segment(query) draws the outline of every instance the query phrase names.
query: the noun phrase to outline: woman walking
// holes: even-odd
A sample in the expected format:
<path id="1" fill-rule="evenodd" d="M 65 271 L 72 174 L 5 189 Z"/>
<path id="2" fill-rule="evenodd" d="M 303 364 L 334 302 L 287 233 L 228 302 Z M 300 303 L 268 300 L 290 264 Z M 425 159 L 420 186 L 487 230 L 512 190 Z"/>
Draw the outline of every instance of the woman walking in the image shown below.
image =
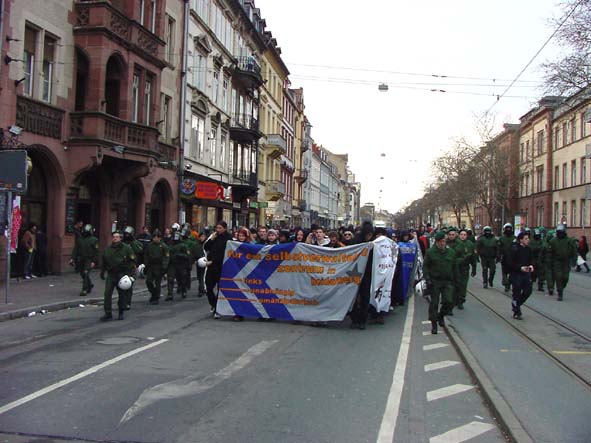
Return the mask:
<path id="1" fill-rule="evenodd" d="M 584 261 L 584 263 L 582 264 L 585 268 L 587 273 L 591 272 L 590 271 L 588 264 L 586 263 L 587 259 L 587 255 L 589 251 L 589 248 L 586 237 L 585 235 L 581 236 L 578 242 L 578 248 L 577 246 L 578 253 Z M 581 270 L 581 265 L 576 265 L 576 272 L 580 272 Z"/>

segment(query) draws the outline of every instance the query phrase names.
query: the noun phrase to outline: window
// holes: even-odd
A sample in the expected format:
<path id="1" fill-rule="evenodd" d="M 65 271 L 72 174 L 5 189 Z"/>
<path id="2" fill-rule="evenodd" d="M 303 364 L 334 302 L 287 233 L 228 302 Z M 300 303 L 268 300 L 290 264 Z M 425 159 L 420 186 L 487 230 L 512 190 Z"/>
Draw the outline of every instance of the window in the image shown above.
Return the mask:
<path id="1" fill-rule="evenodd" d="M 544 153 L 544 130 L 540 130 L 537 134 L 537 155 L 540 155 Z"/>
<path id="2" fill-rule="evenodd" d="M 561 220 L 563 216 L 566 220 L 567 212 L 567 203 L 568 202 L 564 201 L 562 203 L 562 209 Z"/>
<path id="3" fill-rule="evenodd" d="M 560 203 L 556 202 L 554 204 L 554 226 L 558 225 L 559 219 L 560 221 L 559 212 L 559 204 Z"/>
<path id="4" fill-rule="evenodd" d="M 24 75 L 25 79 L 24 84 L 24 94 L 28 96 L 32 96 L 34 91 L 35 67 L 35 59 L 37 36 L 37 31 L 27 26 L 25 30 L 24 53 L 23 58 Z"/>
<path id="5" fill-rule="evenodd" d="M 571 136 L 571 142 L 574 142 L 577 138 L 576 124 L 576 120 L 575 117 L 573 117 L 570 122 Z"/>
<path id="6" fill-rule="evenodd" d="M 521 164 L 524 160 L 524 143 L 521 143 L 519 149 L 519 157 Z"/>
<path id="7" fill-rule="evenodd" d="M 540 166 L 536 168 L 536 192 L 541 192 L 544 190 L 543 183 L 543 170 L 544 170 L 543 166 Z"/>
<path id="8" fill-rule="evenodd" d="M 562 125 L 562 146 L 566 145 L 567 143 L 567 124 L 565 121 Z"/>
<path id="9" fill-rule="evenodd" d="M 144 24 L 145 12 L 145 0 L 139 0 L 139 23 L 143 25 Z"/>
<path id="10" fill-rule="evenodd" d="M 193 60 L 193 86 L 194 86 L 202 91 L 205 91 L 205 79 L 207 67 L 206 59 L 201 53 L 195 53 Z"/>
<path id="11" fill-rule="evenodd" d="M 196 115 L 192 115 L 191 126 L 191 142 L 190 157 L 195 158 L 202 158 L 203 154 L 204 134 L 204 120 Z"/>
<path id="12" fill-rule="evenodd" d="M 563 163 L 562 168 L 562 188 L 566 188 L 567 186 L 567 164 L 565 163 Z"/>
<path id="13" fill-rule="evenodd" d="M 198 15 L 207 25 L 209 23 L 208 10 L 208 6 L 209 0 L 195 0 L 195 8 Z"/>
<path id="14" fill-rule="evenodd" d="M 162 104 L 162 128 L 161 132 L 162 136 L 165 140 L 169 140 L 171 137 L 170 127 L 171 119 L 171 112 L 172 108 L 171 104 L 172 100 L 171 97 L 162 94 L 161 100 Z"/>
<path id="15" fill-rule="evenodd" d="M 586 137 L 587 133 L 586 135 L 587 124 L 585 120 L 585 113 L 584 111 L 581 115 L 581 128 L 580 130 L 581 134 L 581 138 L 582 138 Z"/>
<path id="16" fill-rule="evenodd" d="M 529 195 L 530 189 L 530 178 L 529 173 L 526 173 L 525 180 L 525 195 Z"/>
<path id="17" fill-rule="evenodd" d="M 577 208 L 577 202 L 574 200 L 572 200 L 571 203 L 570 226 L 576 226 L 577 224 L 578 219 Z"/>
<path id="18" fill-rule="evenodd" d="M 151 15 L 150 26 L 149 28 L 151 32 L 155 33 L 156 27 L 156 19 L 157 5 L 156 0 L 151 0 Z"/>
<path id="19" fill-rule="evenodd" d="M 222 89 L 222 102 L 221 106 L 223 111 L 226 112 L 228 111 L 227 96 L 229 81 L 228 77 L 224 77 Z"/>
<path id="20" fill-rule="evenodd" d="M 214 70 L 213 75 L 212 98 L 213 102 L 217 105 L 219 105 L 219 72 Z"/>
<path id="21" fill-rule="evenodd" d="M 217 131 L 216 129 L 212 129 L 210 135 L 210 158 L 211 166 L 216 167 L 217 151 Z"/>
<path id="22" fill-rule="evenodd" d="M 585 184 L 587 181 L 586 162 L 586 158 L 584 157 L 583 156 L 580 160 L 580 184 Z"/>
<path id="23" fill-rule="evenodd" d="M 43 74 L 42 100 L 49 103 L 50 103 L 52 98 L 52 87 L 54 72 L 55 51 L 57 40 L 45 34 L 44 42 L 43 63 L 42 67 Z"/>
<path id="24" fill-rule="evenodd" d="M 220 168 L 223 169 L 225 168 L 226 158 L 226 152 L 227 134 L 224 132 L 221 133 L 220 154 Z"/>
<path id="25" fill-rule="evenodd" d="M 577 174 L 577 164 L 576 160 L 572 160 L 571 163 L 571 181 L 570 185 L 572 186 L 576 186 Z"/>
<path id="26" fill-rule="evenodd" d="M 539 206 L 537 209 L 536 216 L 537 214 L 537 226 L 544 226 L 544 208 L 543 206 Z"/>
<path id="27" fill-rule="evenodd" d="M 559 148 L 560 132 L 560 127 L 557 125 L 556 124 L 554 135 L 554 150 L 556 150 Z"/>
<path id="28" fill-rule="evenodd" d="M 554 175 L 554 189 L 558 189 L 560 185 L 559 176 L 559 167 L 557 166 L 555 166 Z"/>
<path id="29" fill-rule="evenodd" d="M 139 87 L 140 77 L 137 73 L 133 75 L 132 88 L 132 122 L 137 123 L 139 118 L 139 93 L 140 95 Z"/>
<path id="30" fill-rule="evenodd" d="M 530 157 L 530 142 L 528 139 L 526 142 L 526 161 L 528 161 Z"/>
<path id="31" fill-rule="evenodd" d="M 580 226 L 582 227 L 586 227 L 587 225 L 587 207 L 586 200 L 581 198 L 580 203 Z"/>
<path id="32" fill-rule="evenodd" d="M 167 16 L 166 33 L 165 37 L 166 45 L 166 61 L 171 64 L 174 64 L 174 40 L 175 20 L 169 16 Z"/>
<path id="33" fill-rule="evenodd" d="M 152 79 L 148 78 L 145 82 L 144 101 L 144 117 L 145 115 L 144 121 L 145 125 L 150 125 L 151 114 L 152 96 Z"/>
<path id="34" fill-rule="evenodd" d="M 237 93 L 236 89 L 233 88 L 231 94 L 230 108 L 230 112 L 232 117 L 235 117 L 236 113 L 236 107 L 237 107 L 236 103 L 237 97 Z"/>

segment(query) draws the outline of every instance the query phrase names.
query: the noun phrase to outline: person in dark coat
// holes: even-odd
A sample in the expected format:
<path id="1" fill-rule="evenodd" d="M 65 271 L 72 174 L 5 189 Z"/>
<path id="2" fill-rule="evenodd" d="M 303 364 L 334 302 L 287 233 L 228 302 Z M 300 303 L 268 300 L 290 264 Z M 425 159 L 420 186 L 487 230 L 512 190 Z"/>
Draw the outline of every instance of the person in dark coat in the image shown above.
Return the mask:
<path id="1" fill-rule="evenodd" d="M 205 277 L 206 291 L 211 310 L 214 314 L 214 318 L 220 318 L 219 314 L 215 312 L 219 290 L 219 286 L 216 291 L 216 287 L 220 281 L 225 250 L 227 242 L 233 239 L 227 230 L 227 223 L 224 221 L 219 221 L 215 227 L 215 232 L 204 242 L 203 247 L 207 255 L 207 268 Z"/>
<path id="2" fill-rule="evenodd" d="M 34 262 L 33 266 L 34 272 L 37 276 L 45 276 L 48 274 L 47 259 L 47 247 L 48 241 L 46 233 L 39 229 L 38 228 L 36 236 L 37 249 L 34 258 Z"/>
<path id="3" fill-rule="evenodd" d="M 370 250 L 367 263 L 364 274 L 360 283 L 357 297 L 352 309 L 351 314 L 352 323 L 351 324 L 351 329 L 356 329 L 365 330 L 369 311 L 369 306 L 371 294 L 371 285 L 373 262 L 373 250 Z M 359 233 L 355 238 L 352 244 L 359 244 L 373 240 L 373 225 L 369 222 L 364 222 Z"/>
<path id="4" fill-rule="evenodd" d="M 582 258 L 585 262 L 581 265 L 585 268 L 587 273 L 591 272 L 590 271 L 588 264 L 586 263 L 587 259 L 587 255 L 589 251 L 589 247 L 588 245 L 586 236 L 582 235 L 579 239 L 577 249 L 578 253 Z M 577 264 L 576 271 L 576 272 L 580 272 L 582 266 L 578 265 Z"/>
<path id="5" fill-rule="evenodd" d="M 520 320 L 522 319 L 521 307 L 529 297 L 532 291 L 532 274 L 535 270 L 533 265 L 534 259 L 532 251 L 529 246 L 530 238 L 527 232 L 523 231 L 518 234 L 517 239 L 518 243 L 513 245 L 511 251 L 506 257 L 511 276 L 512 294 L 512 302 L 513 318 Z"/>

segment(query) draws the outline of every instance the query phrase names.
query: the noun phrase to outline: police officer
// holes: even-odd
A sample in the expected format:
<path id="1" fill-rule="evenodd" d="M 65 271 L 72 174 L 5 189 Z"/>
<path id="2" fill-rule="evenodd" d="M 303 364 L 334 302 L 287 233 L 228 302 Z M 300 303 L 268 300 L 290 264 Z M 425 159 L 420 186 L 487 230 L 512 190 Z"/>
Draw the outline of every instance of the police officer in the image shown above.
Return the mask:
<path id="1" fill-rule="evenodd" d="M 532 236 L 532 231 L 528 232 L 530 236 L 529 246 L 532 253 L 532 263 L 534 270 L 531 276 L 532 278 L 532 283 L 537 282 L 538 291 L 544 292 L 545 271 L 544 262 L 544 243 L 542 239 L 540 228 L 535 228 Z"/>
<path id="2" fill-rule="evenodd" d="M 546 236 L 545 241 L 543 255 L 544 260 L 545 276 L 546 284 L 547 282 L 548 295 L 552 296 L 554 292 L 555 282 L 554 273 L 552 267 L 552 262 L 551 257 L 549 253 L 549 246 L 550 242 L 555 236 L 555 230 L 549 230 Z"/>
<path id="3" fill-rule="evenodd" d="M 462 289 L 465 285 L 467 288 L 468 278 L 468 268 L 466 268 L 465 276 L 461 271 L 467 256 L 467 251 L 466 244 L 462 242 L 458 239 L 458 230 L 454 227 L 449 227 L 447 234 L 447 240 L 446 245 L 454 251 L 456 259 L 456 268 L 457 266 L 455 277 L 453 284 L 453 306 L 458 306 L 462 303 Z M 448 311 L 447 315 L 453 315 L 453 308 Z M 465 301 L 465 292 L 463 298 Z"/>
<path id="4" fill-rule="evenodd" d="M 464 244 L 465 248 L 465 258 L 459 265 L 458 270 L 460 285 L 460 290 L 458 294 L 458 298 L 455 302 L 459 310 L 464 310 L 463 306 L 466 300 L 467 287 L 470 273 L 470 266 L 472 269 L 472 277 L 476 276 L 476 256 L 474 243 L 468 238 L 468 233 L 466 229 L 461 229 L 459 232 L 459 238 L 456 242 Z"/>
<path id="5" fill-rule="evenodd" d="M 500 257 L 502 273 L 502 283 L 505 289 L 505 292 L 509 292 L 511 288 L 511 278 L 510 280 L 511 272 L 508 262 L 508 257 L 512 250 L 513 243 L 515 242 L 515 239 L 513 227 L 510 223 L 506 223 L 503 227 L 503 235 L 499 239 Z"/>
<path id="6" fill-rule="evenodd" d="M 124 242 L 131 247 L 133 251 L 136 258 L 135 261 L 136 266 L 143 262 L 143 244 L 134 238 L 134 228 L 130 226 L 126 226 L 124 230 L 123 237 Z M 133 287 L 123 292 L 125 293 L 125 310 L 129 310 L 131 306 L 132 297 L 133 291 Z"/>
<path id="7" fill-rule="evenodd" d="M 550 241 L 548 248 L 548 253 L 550 257 L 552 270 L 556 285 L 558 295 L 557 300 L 562 302 L 564 290 L 568 283 L 571 264 L 572 260 L 577 258 L 577 254 L 576 247 L 570 238 L 567 237 L 565 224 L 562 224 L 556 227 L 556 237 Z"/>
<path id="8" fill-rule="evenodd" d="M 182 229 L 181 232 L 182 241 L 186 244 L 190 252 L 189 261 L 187 269 L 185 275 L 186 279 L 185 284 L 186 292 L 190 291 L 191 285 L 191 271 L 194 259 L 193 258 L 193 253 L 196 247 L 197 240 L 191 235 L 191 227 L 187 222 Z"/>
<path id="9" fill-rule="evenodd" d="M 480 258 L 482 268 L 483 288 L 493 287 L 493 281 L 496 270 L 496 263 L 495 261 L 499 255 L 499 248 L 498 243 L 492 232 L 492 228 L 489 226 L 484 226 L 483 233 L 478 240 L 476 246 L 476 251 Z"/>
<path id="10" fill-rule="evenodd" d="M 90 270 L 94 268 L 98 262 L 99 245 L 98 240 L 93 234 L 93 226 L 87 223 L 82 229 L 80 237 L 77 237 L 72 253 L 72 256 L 70 260 L 70 265 L 76 264 L 82 278 L 82 291 L 80 292 L 80 296 L 85 296 L 90 293 L 94 285 L 92 283 L 90 279 Z"/>
<path id="11" fill-rule="evenodd" d="M 456 278 L 457 271 L 456 258 L 454 251 L 446 246 L 446 237 L 444 232 L 440 231 L 434 235 L 435 245 L 428 249 L 426 253 L 423 268 L 424 276 L 427 283 L 428 292 L 430 295 L 429 316 L 432 326 L 432 334 L 437 334 L 437 324 L 442 327 L 445 326 L 444 317 L 453 307 L 453 285 Z"/>
<path id="12" fill-rule="evenodd" d="M 202 230 L 197 238 L 191 251 L 192 259 L 196 264 L 196 271 L 198 286 L 198 292 L 197 296 L 202 298 L 205 294 L 205 285 L 204 281 L 205 269 L 204 267 L 198 267 L 197 261 L 201 258 L 205 256 L 203 245 L 206 239 L 205 233 Z"/>
<path id="13" fill-rule="evenodd" d="M 102 321 L 107 321 L 112 319 L 112 297 L 113 291 L 117 286 L 117 291 L 119 295 L 118 300 L 119 320 L 123 320 L 126 300 L 125 297 L 125 291 L 120 288 L 118 284 L 121 278 L 126 275 L 131 276 L 135 271 L 135 265 L 136 257 L 131 247 L 123 242 L 119 232 L 115 231 L 112 235 L 112 243 L 104 250 L 102 258 L 102 267 L 100 276 L 104 281 L 106 273 L 106 278 L 104 294 L 104 310 L 105 314 L 99 319 Z"/>
<path id="14" fill-rule="evenodd" d="M 182 237 L 181 232 L 177 230 L 173 234 L 172 246 L 170 248 L 170 262 L 168 268 L 168 282 L 167 286 L 168 292 L 165 301 L 173 301 L 174 281 L 176 279 L 179 291 L 182 298 L 186 298 L 186 293 L 187 271 L 190 267 L 191 262 L 190 256 L 191 258 L 190 250 L 186 243 L 182 241 Z"/>
<path id="15" fill-rule="evenodd" d="M 157 228 L 153 233 L 151 242 L 145 248 L 144 253 L 144 257 L 146 268 L 146 284 L 151 295 L 149 303 L 155 305 L 159 303 L 162 278 L 168 268 L 169 260 L 169 249 L 166 244 L 162 241 L 162 235 Z"/>

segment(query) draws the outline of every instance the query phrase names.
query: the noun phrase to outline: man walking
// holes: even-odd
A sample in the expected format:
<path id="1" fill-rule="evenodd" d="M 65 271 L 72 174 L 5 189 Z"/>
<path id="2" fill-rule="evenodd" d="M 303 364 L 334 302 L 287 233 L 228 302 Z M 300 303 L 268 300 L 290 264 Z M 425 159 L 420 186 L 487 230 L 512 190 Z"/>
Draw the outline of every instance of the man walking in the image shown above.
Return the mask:
<path id="1" fill-rule="evenodd" d="M 95 267 L 98 262 L 99 247 L 98 240 L 93 234 L 93 228 L 91 224 L 86 224 L 83 229 L 80 237 L 76 239 L 75 245 L 72 252 L 72 256 L 70 260 L 71 265 L 77 263 L 80 274 L 82 278 L 82 289 L 79 296 L 85 296 L 90 293 L 94 285 L 92 283 L 90 277 L 90 271 Z"/>
<path id="2" fill-rule="evenodd" d="M 130 246 L 122 242 L 121 235 L 117 230 L 112 235 L 112 243 L 107 247 L 103 253 L 102 262 L 102 268 L 100 276 L 104 281 L 106 273 L 106 278 L 104 294 L 104 310 L 105 314 L 99 319 L 102 321 L 107 321 L 112 319 L 112 296 L 115 286 L 119 295 L 118 300 L 118 319 L 123 321 L 126 302 L 126 290 L 119 288 L 119 281 L 124 276 L 132 276 L 135 272 L 135 262 L 136 258 L 135 254 Z"/>
<path id="3" fill-rule="evenodd" d="M 532 264 L 534 268 L 532 275 L 532 284 L 537 281 L 537 289 L 542 292 L 544 291 L 545 269 L 543 265 L 545 248 L 542 238 L 540 229 L 536 228 L 533 232 L 533 238 L 530 237 L 529 247 L 530 247 L 532 254 Z"/>
<path id="4" fill-rule="evenodd" d="M 476 257 L 473 243 L 468 238 L 468 231 L 462 228 L 459 232 L 459 240 L 455 241 L 464 245 L 464 258 L 458 264 L 458 276 L 459 285 L 457 294 L 457 299 L 454 301 L 459 310 L 463 310 L 466 299 L 467 289 L 470 273 L 470 267 L 472 267 L 472 276 L 474 277 L 476 273 Z"/>
<path id="5" fill-rule="evenodd" d="M 163 241 L 160 231 L 157 229 L 153 232 L 151 242 L 145 247 L 144 254 L 144 259 L 146 267 L 146 285 L 151 295 L 149 303 L 156 306 L 159 302 L 161 291 L 161 285 L 162 279 L 168 267 L 169 261 L 169 249 Z"/>
<path id="6" fill-rule="evenodd" d="M 215 291 L 214 289 L 219 283 L 221 276 L 223 262 L 226 245 L 228 241 L 232 240 L 232 236 L 227 231 L 227 223 L 224 221 L 219 221 L 215 227 L 215 231 L 204 243 L 203 247 L 208 259 L 207 268 L 205 278 L 206 291 L 211 310 L 214 314 L 214 318 L 221 318 L 215 311 L 217 304 L 217 295 L 219 288 Z M 262 233 L 259 227 L 259 236 Z"/>
<path id="7" fill-rule="evenodd" d="M 175 278 L 182 299 L 186 298 L 187 286 L 187 272 L 191 264 L 191 254 L 189 246 L 182 239 L 182 233 L 178 230 L 173 232 L 173 238 L 172 245 L 170 248 L 170 260 L 167 286 L 168 292 L 165 301 L 173 301 L 174 285 Z"/>
<path id="8" fill-rule="evenodd" d="M 562 302 L 564 290 L 568 283 L 571 264 L 572 260 L 576 259 L 577 255 L 576 247 L 571 239 L 567 237 L 565 224 L 561 224 L 556 229 L 556 237 L 549 242 L 548 251 L 552 272 L 555 282 L 558 295 L 557 300 Z"/>
<path id="9" fill-rule="evenodd" d="M 428 293 L 430 294 L 429 317 L 432 327 L 432 334 L 438 334 L 437 326 L 445 327 L 444 316 L 448 314 L 453 306 L 453 285 L 457 274 L 456 257 L 454 251 L 446 246 L 446 234 L 440 231 L 435 234 L 435 244 L 427 250 L 423 266 L 424 277 L 427 283 Z"/>
<path id="10" fill-rule="evenodd" d="M 506 223 L 503 228 L 503 235 L 499 239 L 500 257 L 502 273 L 502 283 L 505 289 L 505 292 L 509 292 L 511 288 L 511 278 L 510 280 L 511 273 L 508 262 L 509 254 L 510 256 L 515 239 L 513 227 L 510 223 Z"/>
<path id="11" fill-rule="evenodd" d="M 484 226 L 483 233 L 478 240 L 476 246 L 476 251 L 480 258 L 482 268 L 483 288 L 493 287 L 493 281 L 496 269 L 496 259 L 499 254 L 499 248 L 498 243 L 492 232 L 492 228 L 489 226 Z"/>
<path id="12" fill-rule="evenodd" d="M 24 278 L 28 280 L 32 278 L 38 277 L 32 273 L 33 264 L 35 251 L 36 251 L 36 238 L 37 226 L 35 223 L 31 223 L 28 228 L 23 235 L 21 241 L 23 245 L 24 249 Z"/>
<path id="13" fill-rule="evenodd" d="M 532 293 L 532 274 L 534 270 L 532 252 L 529 246 L 530 240 L 529 235 L 526 231 L 521 231 L 517 238 L 518 243 L 513 245 L 511 251 L 506 257 L 506 262 L 509 268 L 511 276 L 512 291 L 512 302 L 513 318 L 520 320 L 522 319 L 521 307 Z"/>
<path id="14" fill-rule="evenodd" d="M 135 258 L 135 264 L 136 266 L 143 263 L 143 244 L 134 238 L 134 231 L 135 233 L 134 227 L 128 226 L 124 229 L 123 238 L 124 242 L 133 250 Z M 128 290 L 124 291 L 125 297 L 125 310 L 129 310 L 131 308 L 131 304 L 133 292 L 133 284 Z"/>

